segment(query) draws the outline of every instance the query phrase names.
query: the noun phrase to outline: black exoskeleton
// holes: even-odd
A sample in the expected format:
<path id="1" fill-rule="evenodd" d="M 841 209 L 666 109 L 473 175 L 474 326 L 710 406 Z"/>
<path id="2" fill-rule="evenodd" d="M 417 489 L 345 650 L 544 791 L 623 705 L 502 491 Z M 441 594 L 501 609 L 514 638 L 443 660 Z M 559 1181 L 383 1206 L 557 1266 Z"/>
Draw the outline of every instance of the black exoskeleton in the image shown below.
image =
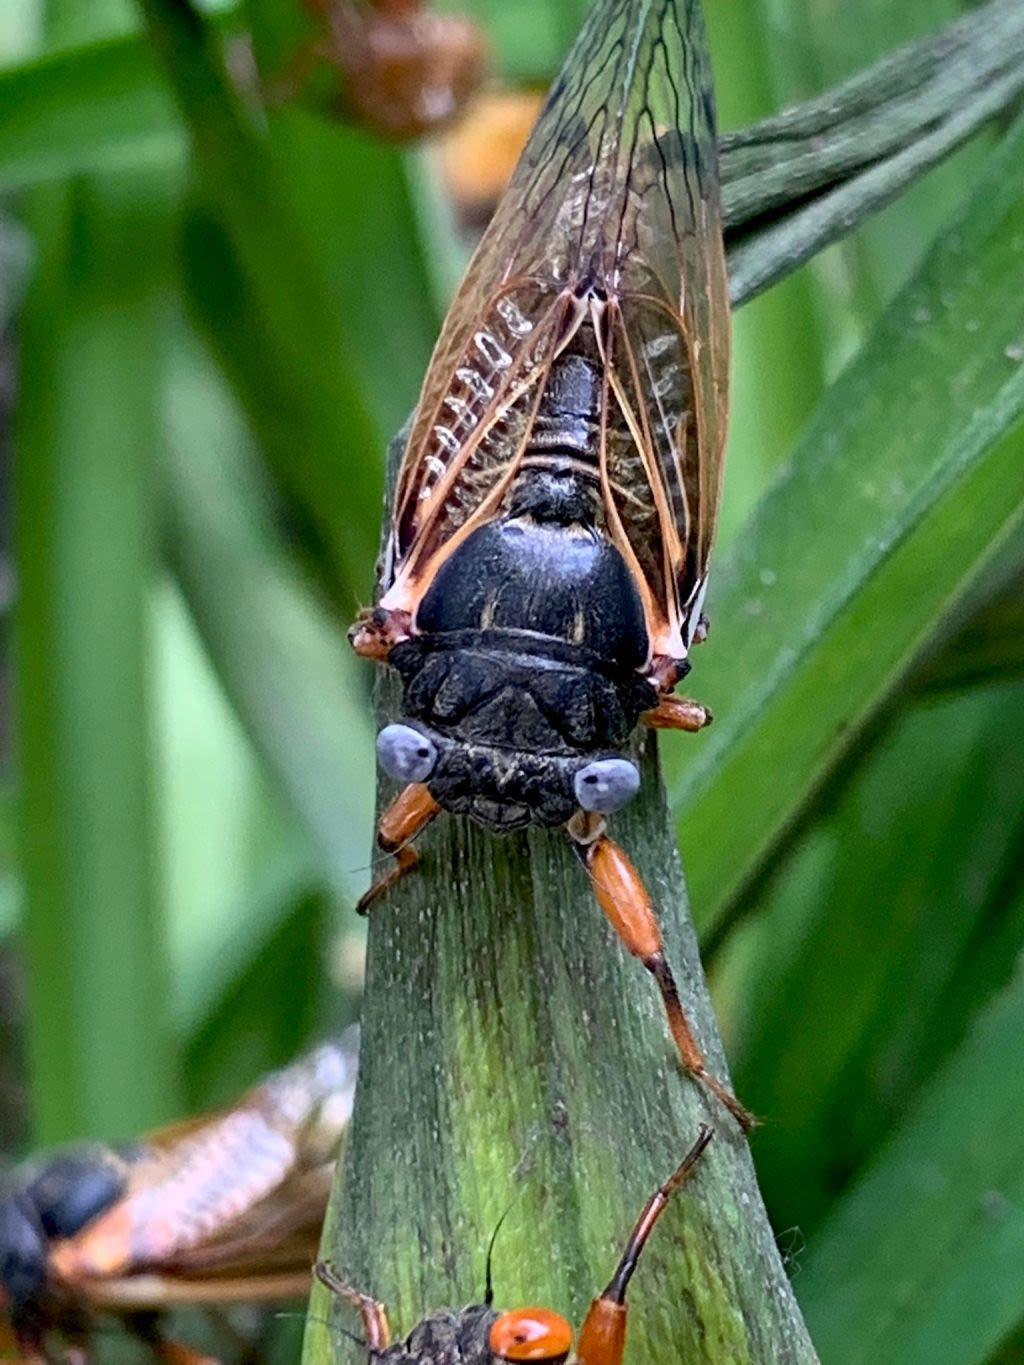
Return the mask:
<path id="1" fill-rule="evenodd" d="M 125 1183 L 124 1167 L 113 1149 L 97 1143 L 46 1158 L 42 1163 L 21 1169 L 0 1192 L 0 1285 L 11 1322 L 19 1336 L 31 1338 L 43 1321 L 50 1322 L 58 1310 L 48 1279 L 48 1259 L 51 1241 L 75 1235 L 119 1197 Z M 76 1324 L 73 1306 L 60 1304 L 61 1324 L 71 1330 Z"/>
<path id="2" fill-rule="evenodd" d="M 467 814 L 498 833 L 534 823 L 553 827 L 567 822 L 577 806 L 573 776 L 591 760 L 621 752 L 643 711 L 656 703 L 656 689 L 639 673 L 648 655 L 648 641 L 641 598 L 623 557 L 602 527 L 594 457 L 595 373 L 588 360 L 569 354 L 554 368 L 522 469 L 498 518 L 475 529 L 444 563 L 417 610 L 416 635 L 394 646 L 389 657 L 405 684 L 404 714 L 438 749 L 428 786 L 434 798 L 448 811 Z"/>
<path id="3" fill-rule="evenodd" d="M 443 1309 L 431 1314 L 419 1323 L 405 1340 L 392 1345 L 373 1357 L 374 1362 L 389 1365 L 499 1365 L 489 1347 L 489 1332 L 497 1316 L 493 1308 L 480 1303 L 457 1312 Z"/>

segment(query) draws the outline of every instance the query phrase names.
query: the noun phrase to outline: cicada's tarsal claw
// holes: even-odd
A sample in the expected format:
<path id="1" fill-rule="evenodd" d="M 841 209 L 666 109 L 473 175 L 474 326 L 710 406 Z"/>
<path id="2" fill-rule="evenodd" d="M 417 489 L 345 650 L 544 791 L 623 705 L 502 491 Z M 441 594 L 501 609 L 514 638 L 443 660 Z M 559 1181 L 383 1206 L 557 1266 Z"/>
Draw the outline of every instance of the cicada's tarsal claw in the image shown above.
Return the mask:
<path id="1" fill-rule="evenodd" d="M 702 1125 L 696 1140 L 683 1161 L 673 1174 L 649 1199 L 636 1223 L 610 1282 L 604 1292 L 593 1301 L 580 1333 L 576 1357 L 579 1365 L 622 1365 L 627 1325 L 627 1308 L 626 1297 L 628 1286 L 650 1234 L 673 1194 L 691 1175 L 713 1135 L 710 1127 Z"/>

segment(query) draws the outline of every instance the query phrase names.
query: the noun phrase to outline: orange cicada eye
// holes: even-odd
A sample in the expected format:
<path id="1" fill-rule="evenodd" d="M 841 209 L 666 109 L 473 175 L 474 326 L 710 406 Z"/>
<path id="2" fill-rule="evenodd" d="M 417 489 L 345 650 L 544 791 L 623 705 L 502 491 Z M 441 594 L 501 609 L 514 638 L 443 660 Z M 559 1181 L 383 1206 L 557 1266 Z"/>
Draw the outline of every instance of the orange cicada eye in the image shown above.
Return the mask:
<path id="1" fill-rule="evenodd" d="M 501 1360 L 545 1362 L 549 1365 L 558 1365 L 566 1360 L 572 1347 L 573 1333 L 569 1323 L 559 1315 L 545 1308 L 527 1307 L 500 1314 L 490 1329 L 489 1344 L 491 1352 Z"/>

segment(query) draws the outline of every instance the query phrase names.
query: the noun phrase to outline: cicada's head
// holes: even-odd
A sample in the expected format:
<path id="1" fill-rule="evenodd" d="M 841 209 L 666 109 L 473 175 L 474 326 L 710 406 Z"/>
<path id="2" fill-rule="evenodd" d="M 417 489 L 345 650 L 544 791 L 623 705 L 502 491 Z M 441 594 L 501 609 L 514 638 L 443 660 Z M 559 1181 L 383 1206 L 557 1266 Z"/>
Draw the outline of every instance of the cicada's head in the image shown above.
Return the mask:
<path id="1" fill-rule="evenodd" d="M 422 1319 L 403 1342 L 387 1348 L 379 1358 L 382 1365 L 423 1365 L 427 1362 L 457 1362 L 461 1365 L 498 1365 L 502 1362 L 535 1362 L 539 1365 L 572 1365 L 576 1358 L 572 1354 L 573 1332 L 569 1322 L 546 1308 L 532 1307 L 497 1313 L 488 1301 L 455 1311 L 447 1309 L 438 1310 Z"/>
<path id="2" fill-rule="evenodd" d="M 656 701 L 653 686 L 636 670 L 605 666 L 590 653 L 522 633 L 478 634 L 414 637 L 396 646 L 389 657 L 404 681 L 404 716 L 379 734 L 378 752 L 383 769 L 397 781 L 426 783 L 434 800 L 446 811 L 467 815 L 491 831 L 505 832 L 533 825 L 555 827 L 567 823 L 579 809 L 608 814 L 630 801 L 640 787 L 638 770 L 624 753 L 640 715 Z"/>

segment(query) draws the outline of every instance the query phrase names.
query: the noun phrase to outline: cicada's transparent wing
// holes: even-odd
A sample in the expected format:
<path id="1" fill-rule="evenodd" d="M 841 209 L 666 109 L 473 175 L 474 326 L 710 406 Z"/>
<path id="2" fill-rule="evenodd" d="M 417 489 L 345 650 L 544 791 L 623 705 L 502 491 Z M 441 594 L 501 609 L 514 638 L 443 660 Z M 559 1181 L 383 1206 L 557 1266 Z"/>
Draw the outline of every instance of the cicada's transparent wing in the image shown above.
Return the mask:
<path id="1" fill-rule="evenodd" d="M 148 1271 L 175 1274 L 250 1270 L 254 1274 L 294 1267 L 308 1274 L 310 1251 L 315 1254 L 318 1222 L 322 1222 L 330 1185 L 330 1171 L 350 1114 L 355 1075 L 355 1053 L 346 1035 L 340 1044 L 326 1044 L 266 1079 L 223 1114 L 177 1125 L 154 1134 L 133 1156 L 122 1197 L 78 1235 L 54 1247 L 49 1260 L 58 1278 L 73 1284 Z"/>
<path id="2" fill-rule="evenodd" d="M 382 605 L 412 612 L 438 564 L 473 526 L 496 510 L 519 465 L 552 360 L 581 326 L 593 324 L 605 352 L 606 388 L 604 471 L 610 528 L 642 581 L 655 653 L 684 655 L 713 534 L 724 440 L 729 320 L 717 182 L 714 120 L 704 34 L 697 0 L 598 0 L 545 105 L 506 194 L 482 241 L 449 314 L 430 365 L 400 470 Z"/>

